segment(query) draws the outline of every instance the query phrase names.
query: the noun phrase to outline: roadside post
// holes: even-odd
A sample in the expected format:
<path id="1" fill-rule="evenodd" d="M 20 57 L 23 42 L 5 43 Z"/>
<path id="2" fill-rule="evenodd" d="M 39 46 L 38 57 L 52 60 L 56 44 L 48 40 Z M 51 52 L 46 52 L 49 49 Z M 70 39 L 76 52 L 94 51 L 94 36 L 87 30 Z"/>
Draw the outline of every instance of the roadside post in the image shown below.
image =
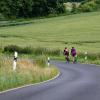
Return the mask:
<path id="1" fill-rule="evenodd" d="M 87 54 L 89 53 L 85 52 L 85 60 L 87 60 Z"/>
<path id="2" fill-rule="evenodd" d="M 48 57 L 48 66 L 50 66 L 50 57 Z"/>
<path id="3" fill-rule="evenodd" d="M 13 71 L 16 71 L 17 60 L 18 54 L 16 50 L 14 53 L 13 66 Z"/>

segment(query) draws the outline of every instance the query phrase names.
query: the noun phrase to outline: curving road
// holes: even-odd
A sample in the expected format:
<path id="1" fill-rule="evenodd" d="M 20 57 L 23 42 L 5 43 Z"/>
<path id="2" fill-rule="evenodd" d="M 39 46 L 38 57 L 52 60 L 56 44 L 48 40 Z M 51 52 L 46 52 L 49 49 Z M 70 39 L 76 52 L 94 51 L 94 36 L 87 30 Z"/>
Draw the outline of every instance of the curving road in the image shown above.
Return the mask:
<path id="1" fill-rule="evenodd" d="M 77 64 L 67 64 L 64 62 L 51 62 L 59 68 L 61 73 L 59 77 L 51 81 L 38 85 L 26 87 L 24 88 L 11 91 L 0 94 L 0 100 L 100 100 L 100 68 L 94 65 L 85 65 Z"/>

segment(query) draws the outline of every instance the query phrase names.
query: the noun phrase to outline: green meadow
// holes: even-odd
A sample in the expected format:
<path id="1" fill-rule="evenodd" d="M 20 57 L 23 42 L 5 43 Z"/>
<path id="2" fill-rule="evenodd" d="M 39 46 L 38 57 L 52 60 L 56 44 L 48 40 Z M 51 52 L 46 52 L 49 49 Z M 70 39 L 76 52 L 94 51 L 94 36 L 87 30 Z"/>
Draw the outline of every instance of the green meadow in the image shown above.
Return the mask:
<path id="1" fill-rule="evenodd" d="M 37 48 L 37 47 L 41 47 L 54 49 L 58 49 L 63 50 L 64 46 L 69 47 L 69 50 L 73 45 L 77 50 L 79 52 L 83 52 L 87 51 L 91 53 L 100 53 L 100 12 L 91 12 L 93 13 L 88 13 L 76 14 L 72 15 L 55 17 L 51 18 L 39 19 L 34 19 L 30 21 L 33 22 L 29 24 L 12 26 L 0 27 L 0 46 L 1 48 L 8 45 L 17 45 L 22 47 L 29 46 Z"/>

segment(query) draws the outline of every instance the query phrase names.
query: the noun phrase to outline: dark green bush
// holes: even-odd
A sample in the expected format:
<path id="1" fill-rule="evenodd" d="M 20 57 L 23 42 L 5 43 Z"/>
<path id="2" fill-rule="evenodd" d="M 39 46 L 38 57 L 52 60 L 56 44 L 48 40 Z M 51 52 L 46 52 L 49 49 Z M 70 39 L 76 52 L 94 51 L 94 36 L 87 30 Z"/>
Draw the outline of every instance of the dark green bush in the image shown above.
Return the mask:
<path id="1" fill-rule="evenodd" d="M 0 13 L 0 21 L 5 20 L 4 16 Z"/>
<path id="2" fill-rule="evenodd" d="M 9 46 L 5 46 L 3 52 L 7 52 L 12 53 L 15 51 L 19 52 L 17 53 L 28 54 L 41 55 L 47 55 L 58 56 L 62 53 L 61 52 L 58 48 L 57 50 L 44 48 L 38 47 L 39 48 L 26 47 L 22 47 L 14 45 L 7 45 Z"/>
<path id="3" fill-rule="evenodd" d="M 28 54 L 32 54 L 33 53 L 33 49 L 30 47 L 25 47 L 24 49 L 23 47 L 21 53 Z"/>
<path id="4" fill-rule="evenodd" d="M 100 4 L 100 0 L 95 0 L 96 4 Z"/>
<path id="5" fill-rule="evenodd" d="M 22 47 L 24 48 L 14 45 L 7 45 L 9 46 L 5 46 L 3 52 L 7 52 L 12 53 L 15 51 L 19 52 L 17 53 L 29 54 L 33 53 L 33 49 L 30 47 Z"/>
<path id="6" fill-rule="evenodd" d="M 81 4 L 79 8 L 78 8 L 80 12 L 90 12 L 94 11 L 98 9 L 98 4 L 93 0 L 89 0 L 91 1 L 86 1 Z"/>
<path id="7" fill-rule="evenodd" d="M 21 47 L 14 45 L 9 45 L 4 47 L 4 52 L 8 52 L 12 53 L 12 52 L 16 51 L 20 53 L 21 53 L 22 49 Z"/>

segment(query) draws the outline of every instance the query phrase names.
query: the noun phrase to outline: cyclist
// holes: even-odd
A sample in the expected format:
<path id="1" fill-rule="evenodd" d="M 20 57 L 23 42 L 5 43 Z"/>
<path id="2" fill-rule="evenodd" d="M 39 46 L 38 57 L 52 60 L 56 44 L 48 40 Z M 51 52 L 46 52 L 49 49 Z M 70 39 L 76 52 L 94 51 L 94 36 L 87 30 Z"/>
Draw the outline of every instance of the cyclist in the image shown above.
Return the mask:
<path id="1" fill-rule="evenodd" d="M 76 50 L 73 46 L 71 50 L 71 55 L 73 59 L 73 63 L 76 63 L 77 53 L 76 54 Z"/>
<path id="2" fill-rule="evenodd" d="M 66 62 L 67 63 L 69 63 L 69 51 L 67 47 L 65 47 L 64 50 L 64 52 L 63 52 L 65 56 Z"/>

